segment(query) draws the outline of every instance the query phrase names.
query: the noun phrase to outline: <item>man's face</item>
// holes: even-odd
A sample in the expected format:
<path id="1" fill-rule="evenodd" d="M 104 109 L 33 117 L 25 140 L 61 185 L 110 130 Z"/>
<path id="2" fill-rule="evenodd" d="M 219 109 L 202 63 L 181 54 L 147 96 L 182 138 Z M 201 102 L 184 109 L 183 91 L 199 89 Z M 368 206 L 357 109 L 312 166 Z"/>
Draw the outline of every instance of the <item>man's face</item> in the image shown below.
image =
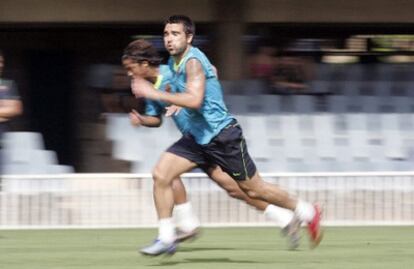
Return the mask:
<path id="1" fill-rule="evenodd" d="M 2 73 L 3 72 L 4 64 L 4 57 L 0 55 L 0 77 Z"/>
<path id="2" fill-rule="evenodd" d="M 184 30 L 184 25 L 180 23 L 173 23 L 171 24 L 166 24 L 164 30 L 164 45 L 167 50 L 171 56 L 179 56 L 183 54 L 191 43 L 193 36 L 191 35 L 187 35 Z"/>
<path id="3" fill-rule="evenodd" d="M 140 77 L 145 78 L 147 71 L 148 64 L 144 63 L 139 63 L 130 59 L 127 58 L 122 61 L 125 69 L 126 70 L 129 77 Z"/>

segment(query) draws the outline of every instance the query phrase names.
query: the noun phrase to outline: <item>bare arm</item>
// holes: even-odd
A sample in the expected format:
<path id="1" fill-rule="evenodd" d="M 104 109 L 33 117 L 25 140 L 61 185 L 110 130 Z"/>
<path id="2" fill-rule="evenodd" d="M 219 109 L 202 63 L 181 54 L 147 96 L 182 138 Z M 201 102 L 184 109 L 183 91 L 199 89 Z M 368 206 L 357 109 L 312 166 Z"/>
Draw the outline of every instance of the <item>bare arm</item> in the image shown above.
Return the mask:
<path id="1" fill-rule="evenodd" d="M 161 117 L 153 116 L 142 115 L 135 110 L 132 110 L 129 114 L 130 121 L 132 125 L 136 126 L 140 126 L 140 125 L 148 127 L 158 127 L 161 125 L 162 121 Z"/>
<path id="2" fill-rule="evenodd" d="M 187 82 L 186 87 L 186 91 L 181 93 L 171 93 L 160 91 L 156 91 L 151 84 L 144 79 L 140 78 L 135 78 L 132 84 L 132 88 L 133 92 L 136 96 L 141 96 L 148 99 L 157 100 L 183 107 L 194 109 L 198 109 L 202 105 L 204 97 L 205 87 L 205 83 L 206 79 L 201 63 L 196 59 L 191 59 L 186 63 Z"/>
<path id="3" fill-rule="evenodd" d="M 0 100 L 0 122 L 6 121 L 23 113 L 22 102 L 19 100 Z"/>

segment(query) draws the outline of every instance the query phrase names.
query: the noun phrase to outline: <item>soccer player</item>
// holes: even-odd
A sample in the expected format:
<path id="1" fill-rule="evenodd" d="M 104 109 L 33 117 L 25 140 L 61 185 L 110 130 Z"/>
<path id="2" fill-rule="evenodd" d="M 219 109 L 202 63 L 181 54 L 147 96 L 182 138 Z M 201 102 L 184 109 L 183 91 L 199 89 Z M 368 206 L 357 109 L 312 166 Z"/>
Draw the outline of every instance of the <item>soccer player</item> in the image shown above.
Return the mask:
<path id="1" fill-rule="evenodd" d="M 165 152 L 161 156 L 153 171 L 154 187 L 154 199 L 159 220 L 159 240 L 149 247 L 143 248 L 141 252 L 152 255 L 166 253 L 175 246 L 175 228 L 171 216 L 174 203 L 173 196 L 172 181 L 181 174 L 197 166 L 198 161 L 202 158 L 212 164 L 220 166 L 222 170 L 234 179 L 245 194 L 252 198 L 263 200 L 269 203 L 293 211 L 300 220 L 307 224 L 312 246 L 317 246 L 322 238 L 322 233 L 320 227 L 321 212 L 319 206 L 290 197 L 288 193 L 276 185 L 265 182 L 259 174 L 254 163 L 249 155 L 240 125 L 237 121 L 228 111 L 224 103 L 220 84 L 207 57 L 198 49 L 191 45 L 195 32 L 194 24 L 188 16 L 177 15 L 167 18 L 164 29 L 164 44 L 170 55 L 169 64 L 174 74 L 172 83 L 177 92 L 156 91 L 151 83 L 140 77 L 134 77 L 131 85 L 133 93 L 138 97 L 170 103 L 185 108 L 188 113 L 189 135 L 183 137 Z"/>
<path id="2" fill-rule="evenodd" d="M 11 80 L 7 80 L 1 78 L 5 64 L 5 60 L 2 51 L 0 51 L 0 130 L 3 132 L 5 129 L 5 123 L 9 121 L 10 119 L 19 115 L 22 113 L 22 103 L 18 94 L 15 83 Z"/>
<path id="3" fill-rule="evenodd" d="M 18 94 L 17 88 L 15 84 L 12 80 L 7 80 L 2 78 L 2 75 L 5 64 L 5 60 L 2 51 L 0 51 L 0 140 L 3 133 L 8 130 L 8 124 L 11 119 L 22 114 L 23 110 L 22 103 Z M 2 170 L 1 163 L 0 159 L 0 175 Z M 1 181 L 0 183 L 0 190 L 1 188 Z"/>
<path id="4" fill-rule="evenodd" d="M 139 39 L 132 42 L 125 48 L 122 60 L 124 66 L 127 71 L 129 76 L 136 77 L 142 77 L 151 82 L 157 90 L 164 91 L 174 91 L 170 86 L 172 76 L 172 72 L 168 66 L 164 65 L 160 65 L 161 59 L 155 47 L 149 42 L 143 39 Z M 209 167 L 201 166 L 201 162 L 208 163 L 202 160 L 197 164 L 218 184 L 228 192 L 230 196 L 244 201 L 259 210 L 264 211 L 265 216 L 269 219 L 280 223 L 282 228 L 282 234 L 289 236 L 289 247 L 293 249 L 297 247 L 299 242 L 299 230 L 300 222 L 294 216 L 292 212 L 269 204 L 263 201 L 249 198 L 238 186 L 234 180 L 220 169 L 217 165 Z M 169 106 L 165 102 L 146 100 L 145 116 L 134 110 L 130 113 L 130 121 L 135 126 L 140 126 L 157 127 L 161 125 L 163 112 L 167 109 L 167 113 L 172 116 L 177 127 L 184 136 L 188 133 L 187 113 L 185 109 Z M 172 183 L 174 199 L 174 220 L 177 226 L 177 240 L 181 241 L 196 235 L 199 225 L 198 219 L 192 214 L 191 205 L 187 200 L 185 188 L 179 176 Z"/>

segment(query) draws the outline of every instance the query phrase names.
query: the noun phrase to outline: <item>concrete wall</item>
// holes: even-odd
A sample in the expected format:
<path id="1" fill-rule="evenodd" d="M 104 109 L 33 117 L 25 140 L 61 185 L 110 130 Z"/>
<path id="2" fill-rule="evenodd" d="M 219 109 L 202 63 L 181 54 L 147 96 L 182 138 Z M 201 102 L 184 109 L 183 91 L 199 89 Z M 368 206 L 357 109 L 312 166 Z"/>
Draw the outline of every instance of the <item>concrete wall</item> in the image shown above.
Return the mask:
<path id="1" fill-rule="evenodd" d="M 87 22 L 159 22 L 165 19 L 169 15 L 177 13 L 184 14 L 188 14 L 200 21 L 211 21 L 211 17 L 209 5 L 209 0 L 199 0 L 195 1 L 187 0 L 176 0 L 172 1 L 154 0 L 53 0 L 2 0 L 0 3 L 0 22 L 56 22 L 60 23 L 71 22 L 79 22 L 77 23 Z"/>
<path id="2" fill-rule="evenodd" d="M 167 1 L 157 0 L 22 0 L 1 0 L 0 5 L 0 22 L 158 22 L 171 14 L 177 13 L 190 15 L 193 19 L 199 22 L 210 22 L 214 20 L 214 11 L 217 7 L 217 1 L 223 8 L 227 1 L 215 0 L 173 0 Z M 344 1 L 334 0 L 243 0 L 246 22 L 351 22 L 355 23 L 364 22 L 374 23 L 379 22 L 408 23 L 414 22 L 413 9 L 414 11 L 414 1 L 406 0 L 348 0 Z"/>
<path id="3" fill-rule="evenodd" d="M 258 0 L 249 0 L 246 6 L 246 20 L 249 22 L 316 22 L 359 23 L 365 22 L 369 23 L 382 22 L 405 23 L 410 23 L 414 22 L 414 16 L 412 10 L 414 10 L 414 1 L 406 0 Z"/>

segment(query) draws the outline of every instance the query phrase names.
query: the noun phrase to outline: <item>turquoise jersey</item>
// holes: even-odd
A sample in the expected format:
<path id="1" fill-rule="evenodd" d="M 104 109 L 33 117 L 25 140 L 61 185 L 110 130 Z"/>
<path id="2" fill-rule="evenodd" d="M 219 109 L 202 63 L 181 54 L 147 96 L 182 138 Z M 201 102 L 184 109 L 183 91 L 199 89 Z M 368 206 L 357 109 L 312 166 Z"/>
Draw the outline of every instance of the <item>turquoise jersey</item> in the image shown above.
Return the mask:
<path id="1" fill-rule="evenodd" d="M 154 86 L 157 90 L 175 92 L 171 86 L 171 81 L 173 74 L 169 67 L 166 65 L 159 65 L 159 73 L 160 73 Z M 151 116 L 159 116 L 163 114 L 166 107 L 170 105 L 170 104 L 164 102 L 151 100 L 146 100 L 145 114 Z M 178 114 L 172 116 L 175 123 L 177 127 L 182 134 L 188 132 L 188 124 L 187 117 L 188 119 L 187 110 L 188 109 L 182 108 Z"/>
<path id="2" fill-rule="evenodd" d="M 186 88 L 186 71 L 185 67 L 188 60 L 194 58 L 200 61 L 204 71 L 206 79 L 206 84 L 203 102 L 199 109 L 186 109 L 187 118 L 188 124 L 187 128 L 189 133 L 194 137 L 197 143 L 202 145 L 207 144 L 225 127 L 234 119 L 227 109 L 224 102 L 221 86 L 210 62 L 203 52 L 201 52 L 198 48 L 192 47 L 190 49 L 178 65 L 175 65 L 173 58 L 171 56 L 168 64 L 173 72 L 172 83 L 177 92 L 184 92 Z"/>

